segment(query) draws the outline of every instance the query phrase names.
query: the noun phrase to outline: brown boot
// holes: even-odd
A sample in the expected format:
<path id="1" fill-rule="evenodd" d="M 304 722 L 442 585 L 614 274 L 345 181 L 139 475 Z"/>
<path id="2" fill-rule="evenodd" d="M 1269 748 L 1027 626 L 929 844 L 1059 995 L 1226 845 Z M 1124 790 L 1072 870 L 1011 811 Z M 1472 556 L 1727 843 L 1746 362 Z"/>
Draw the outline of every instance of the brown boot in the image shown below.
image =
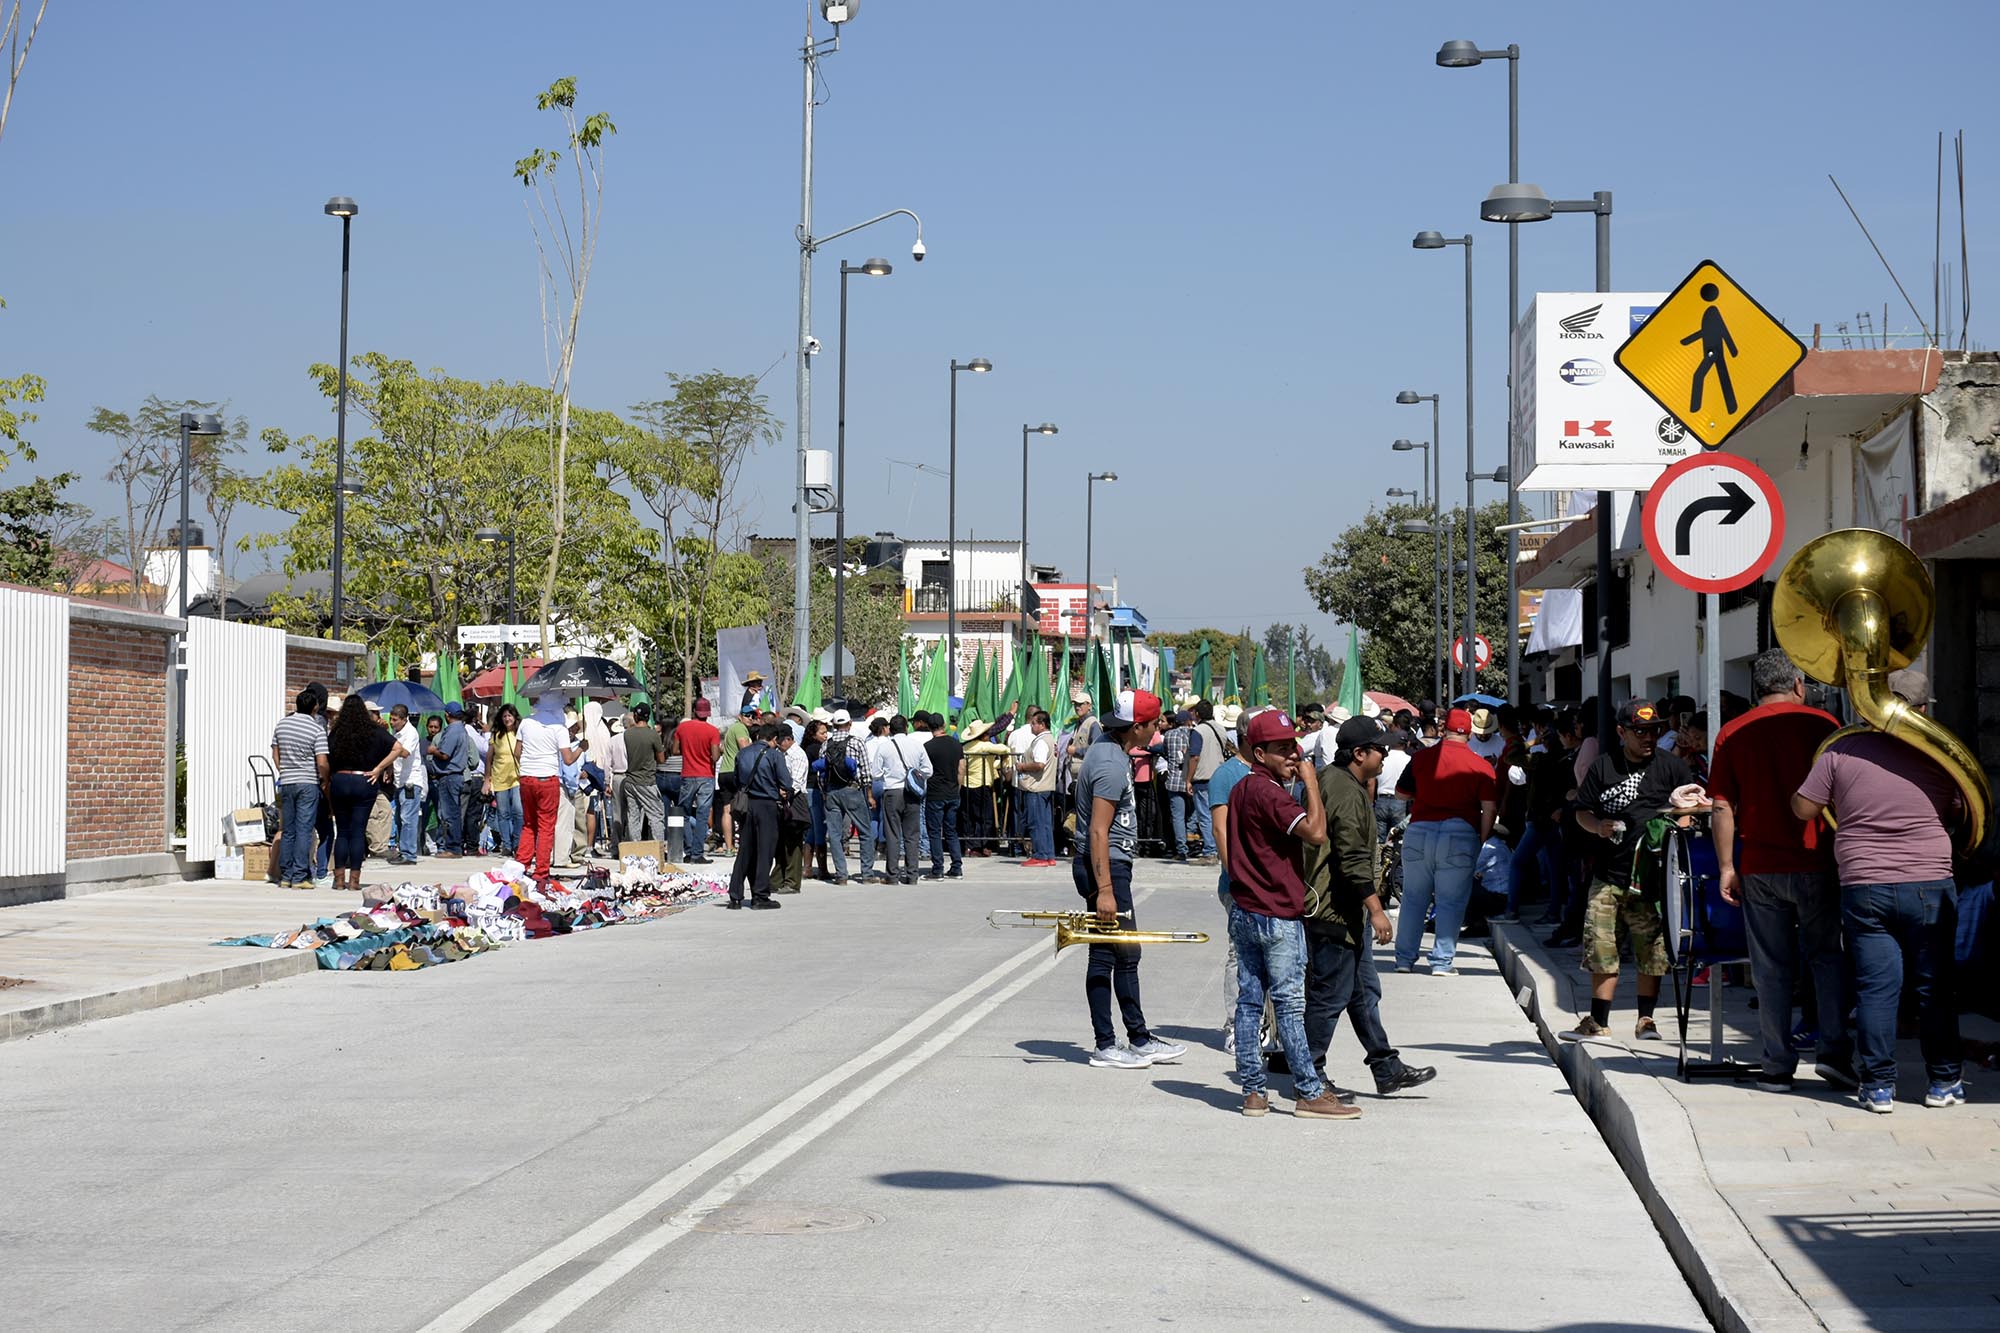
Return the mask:
<path id="1" fill-rule="evenodd" d="M 1269 1112 L 1269 1101 L 1265 1092 L 1248 1092 L 1243 1095 L 1242 1114 L 1247 1117 L 1261 1117 Z"/>
<path id="2" fill-rule="evenodd" d="M 1363 1113 L 1361 1107 L 1340 1101 L 1333 1088 L 1329 1085 L 1315 1099 L 1295 1101 L 1294 1117 L 1337 1120 L 1349 1120 L 1360 1117 Z"/>

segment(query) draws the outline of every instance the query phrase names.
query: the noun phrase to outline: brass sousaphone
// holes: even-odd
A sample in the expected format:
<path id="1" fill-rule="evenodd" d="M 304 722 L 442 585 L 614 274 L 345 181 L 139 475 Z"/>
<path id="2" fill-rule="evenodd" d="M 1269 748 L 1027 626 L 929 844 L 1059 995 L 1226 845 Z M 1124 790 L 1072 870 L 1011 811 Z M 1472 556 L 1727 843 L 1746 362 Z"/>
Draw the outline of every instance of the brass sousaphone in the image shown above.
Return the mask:
<path id="1" fill-rule="evenodd" d="M 1988 778 L 1975 756 L 1955 734 L 1898 699 L 1887 687 L 1888 673 L 1908 666 L 1929 639 L 1935 604 L 1934 586 L 1922 562 L 1906 545 L 1877 530 L 1855 528 L 1826 533 L 1805 545 L 1787 562 L 1778 579 L 1772 601 L 1773 630 L 1781 647 L 1800 670 L 1817 681 L 1845 689 L 1863 724 L 1837 731 L 1821 748 L 1846 735 L 1874 728 L 1916 747 L 1942 765 L 1962 791 L 1968 816 L 1961 828 L 1961 848 L 1981 845 L 1993 803 Z"/>

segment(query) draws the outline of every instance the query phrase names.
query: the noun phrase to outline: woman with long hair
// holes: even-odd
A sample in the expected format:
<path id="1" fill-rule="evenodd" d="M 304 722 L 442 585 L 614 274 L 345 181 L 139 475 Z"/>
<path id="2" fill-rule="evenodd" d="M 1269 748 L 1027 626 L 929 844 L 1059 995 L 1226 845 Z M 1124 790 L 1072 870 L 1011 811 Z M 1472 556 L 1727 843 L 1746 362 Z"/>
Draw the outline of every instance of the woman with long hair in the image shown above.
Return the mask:
<path id="1" fill-rule="evenodd" d="M 336 830 L 332 858 L 333 888 L 360 891 L 359 873 L 367 848 L 367 826 L 378 792 L 378 782 L 392 763 L 393 742 L 387 730 L 372 716 L 363 700 L 357 694 L 348 694 L 328 735 L 329 793 Z"/>
<path id="2" fill-rule="evenodd" d="M 489 742 L 484 788 L 494 799 L 490 821 L 495 852 L 503 856 L 510 855 L 518 843 L 523 821 L 519 771 L 520 743 L 520 714 L 513 704 L 502 704 L 494 716 Z"/>

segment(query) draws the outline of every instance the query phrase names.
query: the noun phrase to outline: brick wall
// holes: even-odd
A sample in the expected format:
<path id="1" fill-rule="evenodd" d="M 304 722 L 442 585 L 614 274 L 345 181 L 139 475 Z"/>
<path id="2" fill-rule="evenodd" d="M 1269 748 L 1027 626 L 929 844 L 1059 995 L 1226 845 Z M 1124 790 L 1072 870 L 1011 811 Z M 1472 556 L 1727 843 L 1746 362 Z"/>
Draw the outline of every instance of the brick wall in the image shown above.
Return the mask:
<path id="1" fill-rule="evenodd" d="M 170 635 L 159 630 L 92 622 L 72 616 L 70 628 L 70 673 L 68 687 L 68 823 L 65 852 L 70 860 L 164 852 L 171 848 L 166 824 L 169 742 Z"/>
<path id="2" fill-rule="evenodd" d="M 282 702 L 283 711 L 290 712 L 297 695 L 309 683 L 316 681 L 325 686 L 336 700 L 346 692 L 341 679 L 342 663 L 352 663 L 355 658 L 345 653 L 308 647 L 298 638 L 287 638 L 286 671 Z M 349 665 L 347 672 L 351 676 L 354 669 Z"/>

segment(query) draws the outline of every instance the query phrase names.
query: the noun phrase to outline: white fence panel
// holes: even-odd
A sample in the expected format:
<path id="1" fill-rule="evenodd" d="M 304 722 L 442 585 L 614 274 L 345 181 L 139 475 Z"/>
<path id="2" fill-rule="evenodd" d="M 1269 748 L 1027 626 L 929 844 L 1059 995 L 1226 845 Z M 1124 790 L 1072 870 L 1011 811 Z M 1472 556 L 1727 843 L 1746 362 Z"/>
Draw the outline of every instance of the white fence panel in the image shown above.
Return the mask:
<path id="1" fill-rule="evenodd" d="M 283 698 L 286 656 L 285 634 L 277 629 L 190 616 L 187 639 L 186 736 L 188 860 L 212 861 L 223 846 L 222 821 L 231 811 L 249 805 L 253 797 L 248 755 L 269 756 L 272 732 L 287 706 Z"/>
<path id="2" fill-rule="evenodd" d="M 0 695 L 19 724 L 0 728 L 0 799 L 4 799 L 6 814 L 0 821 L 0 877 L 58 875 L 65 869 L 67 791 L 61 766 L 51 764 L 48 726 L 62 727 L 68 714 L 69 603 L 61 597 L 0 588 Z"/>

